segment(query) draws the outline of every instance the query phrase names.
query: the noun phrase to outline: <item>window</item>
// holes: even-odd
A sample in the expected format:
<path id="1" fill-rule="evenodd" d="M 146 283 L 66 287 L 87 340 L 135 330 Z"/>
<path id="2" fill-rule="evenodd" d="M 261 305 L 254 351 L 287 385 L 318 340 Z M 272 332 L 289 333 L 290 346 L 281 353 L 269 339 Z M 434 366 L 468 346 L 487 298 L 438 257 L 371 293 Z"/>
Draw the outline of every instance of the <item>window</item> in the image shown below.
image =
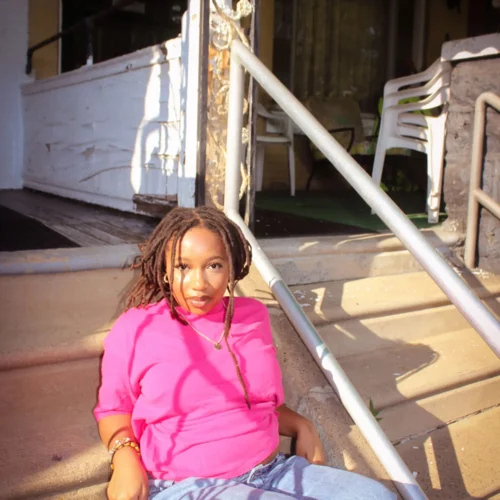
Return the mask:
<path id="1" fill-rule="evenodd" d="M 66 72 L 76 69 L 86 64 L 91 51 L 93 63 L 104 61 L 113 58 L 174 38 L 180 34 L 182 15 L 187 8 L 187 0 L 140 0 L 125 7 L 95 20 L 89 29 L 83 21 L 114 7 L 118 9 L 123 0 L 62 0 L 62 30 L 78 24 L 80 28 L 70 34 L 63 37 L 61 53 L 61 71 Z"/>

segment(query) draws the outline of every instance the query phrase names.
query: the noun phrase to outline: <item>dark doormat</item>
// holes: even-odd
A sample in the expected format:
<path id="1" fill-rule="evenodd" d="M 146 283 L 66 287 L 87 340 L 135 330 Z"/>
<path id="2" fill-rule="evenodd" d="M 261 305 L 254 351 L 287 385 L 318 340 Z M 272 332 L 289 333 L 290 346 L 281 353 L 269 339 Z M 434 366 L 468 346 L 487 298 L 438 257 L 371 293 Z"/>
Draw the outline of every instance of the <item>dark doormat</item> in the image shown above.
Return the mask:
<path id="1" fill-rule="evenodd" d="M 255 236 L 258 238 L 269 238 L 309 236 L 363 234 L 373 232 L 371 230 L 330 221 L 318 218 L 311 218 L 283 212 L 273 211 L 256 207 L 255 212 Z"/>
<path id="2" fill-rule="evenodd" d="M 54 231 L 35 219 L 30 218 L 0 205 L 0 251 L 10 251 L 31 250 L 78 247 L 80 246 Z"/>

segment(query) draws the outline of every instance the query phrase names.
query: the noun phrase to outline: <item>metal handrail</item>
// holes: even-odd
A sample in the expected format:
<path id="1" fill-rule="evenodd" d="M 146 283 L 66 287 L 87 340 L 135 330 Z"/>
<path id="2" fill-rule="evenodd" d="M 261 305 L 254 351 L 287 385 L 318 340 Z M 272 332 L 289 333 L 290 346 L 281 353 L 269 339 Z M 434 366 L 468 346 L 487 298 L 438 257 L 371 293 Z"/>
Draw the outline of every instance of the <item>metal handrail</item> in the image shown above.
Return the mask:
<path id="1" fill-rule="evenodd" d="M 225 193 L 225 213 L 241 227 L 253 250 L 254 263 L 329 382 L 337 393 L 343 404 L 388 473 L 403 498 L 415 500 L 428 498 L 424 493 L 334 357 L 280 276 L 239 214 L 239 170 L 241 158 L 244 90 L 244 66 L 253 77 L 295 122 L 358 192 L 408 249 L 495 352 L 500 356 L 500 324 L 496 319 L 387 195 L 378 187 L 361 167 L 259 59 L 239 41 L 232 41 L 231 53 Z"/>
<path id="2" fill-rule="evenodd" d="M 123 9 L 132 4 L 137 2 L 137 0 L 122 0 L 121 2 L 92 16 L 87 17 L 76 23 L 70 27 L 55 34 L 28 48 L 26 55 L 27 59 L 25 70 L 26 74 L 31 74 L 32 68 L 32 62 L 33 54 L 38 50 L 60 39 L 61 38 L 78 30 L 84 27 L 90 34 L 95 24 L 95 22 Z M 87 57 L 92 56 L 92 46 L 89 34 L 88 39 L 88 52 Z"/>
<path id="3" fill-rule="evenodd" d="M 485 128 L 486 108 L 487 104 L 500 112 L 500 97 L 493 93 L 489 92 L 485 92 L 476 99 L 472 151 L 471 168 L 467 222 L 466 236 L 464 257 L 465 265 L 470 269 L 475 266 L 478 230 L 479 203 L 486 208 L 495 216 L 500 219 L 500 204 L 494 200 L 481 189 L 481 181 L 483 161 L 483 155 Z"/>

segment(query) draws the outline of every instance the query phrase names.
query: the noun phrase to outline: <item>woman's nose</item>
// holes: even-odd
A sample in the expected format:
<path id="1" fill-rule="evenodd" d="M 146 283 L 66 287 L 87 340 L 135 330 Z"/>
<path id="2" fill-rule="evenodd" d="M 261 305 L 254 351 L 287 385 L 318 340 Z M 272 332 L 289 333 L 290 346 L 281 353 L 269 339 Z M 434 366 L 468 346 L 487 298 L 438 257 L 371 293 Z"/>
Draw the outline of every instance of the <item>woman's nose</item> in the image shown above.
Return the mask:
<path id="1" fill-rule="evenodd" d="M 206 276 L 205 275 L 204 270 L 199 269 L 201 270 L 196 270 L 195 273 L 193 285 L 195 289 L 197 289 L 201 290 L 206 288 L 207 284 Z"/>

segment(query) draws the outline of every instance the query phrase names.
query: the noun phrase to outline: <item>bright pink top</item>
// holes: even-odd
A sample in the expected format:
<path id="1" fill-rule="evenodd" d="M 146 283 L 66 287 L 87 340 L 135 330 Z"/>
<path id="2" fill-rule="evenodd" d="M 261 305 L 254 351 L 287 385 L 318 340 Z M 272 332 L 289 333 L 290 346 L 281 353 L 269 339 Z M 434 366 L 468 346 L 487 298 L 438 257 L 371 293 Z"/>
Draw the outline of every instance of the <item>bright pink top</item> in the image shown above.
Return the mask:
<path id="1" fill-rule="evenodd" d="M 235 298 L 235 310 L 229 340 L 248 389 L 251 405 L 248 409 L 232 358 L 224 343 L 222 350 L 216 350 L 210 342 L 172 318 L 165 300 L 142 309 L 134 308 L 119 317 L 105 341 L 105 351 L 102 363 L 102 382 L 94 414 L 97 420 L 110 415 L 131 414 L 134 433 L 140 443 L 143 463 L 146 469 L 154 478 L 180 480 L 191 477 L 232 478 L 243 474 L 265 459 L 279 444 L 277 409 L 284 401 L 281 373 L 273 344 L 268 311 L 261 302 L 248 298 Z M 219 340 L 223 329 L 224 306 L 222 302 L 206 315 L 197 316 L 177 308 L 196 329 L 215 341 Z"/>

